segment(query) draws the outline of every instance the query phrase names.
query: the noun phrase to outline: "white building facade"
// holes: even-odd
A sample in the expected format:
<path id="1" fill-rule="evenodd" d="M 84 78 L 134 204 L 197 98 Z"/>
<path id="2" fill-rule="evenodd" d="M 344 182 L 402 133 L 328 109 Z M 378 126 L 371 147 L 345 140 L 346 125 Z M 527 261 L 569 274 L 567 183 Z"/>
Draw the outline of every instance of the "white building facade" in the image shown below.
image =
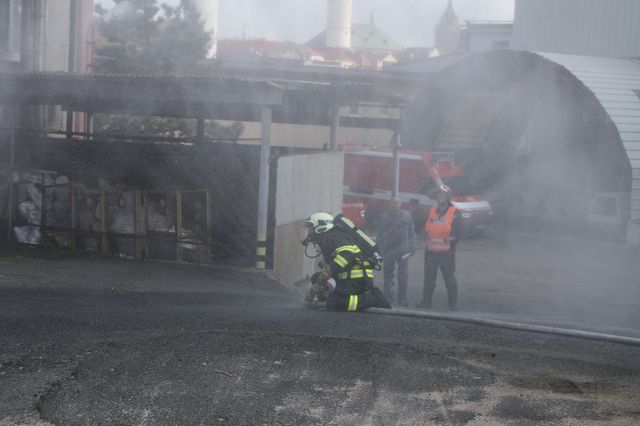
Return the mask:
<path id="1" fill-rule="evenodd" d="M 461 36 L 460 47 L 462 51 L 476 53 L 492 50 L 501 49 L 511 49 L 513 42 L 513 22 L 491 21 L 467 21 L 461 30 Z"/>
<path id="2" fill-rule="evenodd" d="M 640 58 L 640 0 L 516 0 L 514 20 L 514 49 L 558 53 L 621 58 Z"/>

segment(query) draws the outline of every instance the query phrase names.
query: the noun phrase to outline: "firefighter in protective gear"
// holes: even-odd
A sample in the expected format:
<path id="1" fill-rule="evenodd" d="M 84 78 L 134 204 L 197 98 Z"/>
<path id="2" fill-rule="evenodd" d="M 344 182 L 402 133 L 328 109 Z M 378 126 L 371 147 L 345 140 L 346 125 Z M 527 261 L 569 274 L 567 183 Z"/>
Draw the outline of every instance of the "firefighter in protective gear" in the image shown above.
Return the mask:
<path id="1" fill-rule="evenodd" d="M 457 208 L 451 203 L 452 193 L 450 188 L 443 185 L 437 193 L 437 205 L 431 208 L 425 225 L 427 240 L 424 263 L 424 279 L 423 300 L 417 307 L 431 309 L 432 303 L 432 298 L 439 269 L 442 273 L 448 293 L 448 299 L 449 309 L 453 311 L 457 310 L 457 300 L 458 288 L 455 274 L 456 264 L 456 245 L 462 235 L 462 217 Z"/>
<path id="2" fill-rule="evenodd" d="M 324 268 L 316 275 L 310 292 L 305 299 L 309 304 L 317 297 L 321 302 L 324 297 L 319 295 L 326 295 L 326 305 L 329 310 L 356 312 L 365 310 L 372 307 L 389 308 L 391 307 L 379 289 L 373 286 L 374 271 L 372 265 L 363 258 L 361 249 L 350 240 L 344 232 L 334 225 L 333 216 L 326 213 L 316 213 L 306 219 L 305 224 L 307 231 L 307 236 L 303 243 L 304 245 L 313 244 L 319 248 L 323 256 Z M 335 280 L 335 290 L 326 292 L 327 285 L 331 280 Z"/>

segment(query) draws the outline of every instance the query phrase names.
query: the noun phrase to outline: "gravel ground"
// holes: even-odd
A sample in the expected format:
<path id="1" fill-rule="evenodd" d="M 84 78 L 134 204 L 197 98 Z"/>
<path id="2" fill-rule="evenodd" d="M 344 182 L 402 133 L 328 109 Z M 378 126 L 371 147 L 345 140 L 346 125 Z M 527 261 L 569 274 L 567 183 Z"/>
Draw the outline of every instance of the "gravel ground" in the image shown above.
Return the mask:
<path id="1" fill-rule="evenodd" d="M 0 424 L 287 424 L 381 425 L 466 424 L 638 424 L 640 420 L 640 348 L 446 322 L 365 314 L 352 314 L 303 309 L 298 298 L 258 273 L 239 270 L 118 261 L 82 256 L 51 259 L 8 257 L 0 258 Z M 464 287 L 461 308 L 476 308 L 490 298 L 486 285 L 494 280 L 487 277 Z M 517 296 L 529 286 L 517 282 L 514 293 L 492 292 L 496 315 L 509 314 L 505 307 L 529 306 Z M 490 256 L 472 250 L 492 241 L 469 242 L 460 261 L 490 264 Z M 467 283 L 468 276 L 461 265 L 459 281 Z"/>

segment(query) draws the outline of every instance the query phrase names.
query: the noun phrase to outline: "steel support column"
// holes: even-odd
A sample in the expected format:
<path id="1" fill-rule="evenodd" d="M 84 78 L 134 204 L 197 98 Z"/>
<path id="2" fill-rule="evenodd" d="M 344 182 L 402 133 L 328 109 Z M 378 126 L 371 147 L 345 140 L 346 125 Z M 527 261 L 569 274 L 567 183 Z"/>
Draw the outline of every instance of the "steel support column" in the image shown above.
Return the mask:
<path id="1" fill-rule="evenodd" d="M 337 150 L 337 146 L 338 134 L 340 123 L 340 108 L 337 104 L 331 108 L 330 114 L 331 116 L 330 139 L 329 150 L 333 151 Z"/>
<path id="2" fill-rule="evenodd" d="M 271 142 L 272 110 L 270 106 L 263 106 L 261 116 L 261 142 L 260 157 L 259 180 L 258 205 L 257 232 L 256 257 L 256 268 L 262 270 L 266 269 L 267 257 L 268 204 L 269 198 L 270 155 Z"/>
<path id="3" fill-rule="evenodd" d="M 77 54 L 77 14 L 78 10 L 77 0 L 70 0 L 69 25 L 69 33 L 68 60 L 68 73 L 72 74 L 76 72 Z M 66 112 L 66 125 L 67 139 L 72 141 L 74 128 L 74 113 L 69 107 Z"/>
<path id="4" fill-rule="evenodd" d="M 12 237 L 12 232 L 14 217 L 15 203 L 14 178 L 13 171 L 15 167 L 16 151 L 16 139 L 17 117 L 17 113 L 16 109 L 11 109 L 8 114 L 10 122 L 9 145 L 9 168 L 10 172 L 8 194 L 8 215 L 6 235 L 7 241 L 11 241 Z"/>
<path id="5" fill-rule="evenodd" d="M 392 187 L 392 197 L 399 197 L 400 164 L 400 150 L 402 149 L 401 138 L 401 131 L 403 114 L 403 110 L 401 110 L 400 124 L 399 124 L 398 128 L 394 129 L 392 144 L 393 154 Z"/>

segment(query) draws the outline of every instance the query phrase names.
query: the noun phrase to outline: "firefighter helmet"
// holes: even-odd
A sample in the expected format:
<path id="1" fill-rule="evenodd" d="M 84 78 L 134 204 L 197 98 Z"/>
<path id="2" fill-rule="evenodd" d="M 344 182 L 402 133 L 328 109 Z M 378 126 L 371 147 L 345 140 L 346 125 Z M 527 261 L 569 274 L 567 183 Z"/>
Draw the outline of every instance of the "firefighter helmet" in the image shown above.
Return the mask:
<path id="1" fill-rule="evenodd" d="M 331 230 L 334 226 L 334 217 L 328 213 L 318 212 L 320 213 L 315 213 L 308 217 L 305 221 L 305 226 L 308 231 L 309 235 L 314 234 L 322 234 Z"/>

